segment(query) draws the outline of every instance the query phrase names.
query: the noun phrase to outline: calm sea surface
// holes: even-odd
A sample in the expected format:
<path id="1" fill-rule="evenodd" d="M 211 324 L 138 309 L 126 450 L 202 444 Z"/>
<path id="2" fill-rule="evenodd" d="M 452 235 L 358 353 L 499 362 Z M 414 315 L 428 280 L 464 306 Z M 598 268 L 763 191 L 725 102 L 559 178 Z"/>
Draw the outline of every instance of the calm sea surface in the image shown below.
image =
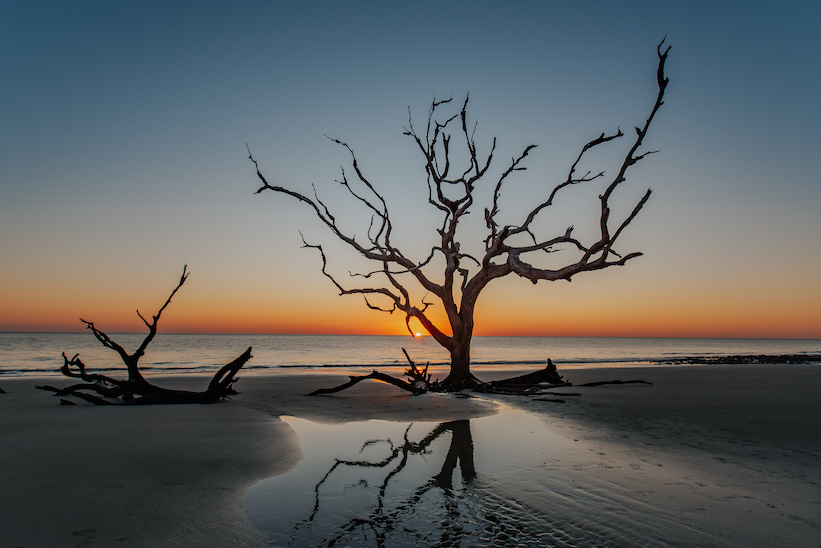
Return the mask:
<path id="1" fill-rule="evenodd" d="M 405 348 L 418 365 L 445 366 L 448 362 L 448 354 L 430 337 L 388 336 L 268 335 L 224 335 L 158 334 L 141 361 L 143 370 L 149 373 L 211 373 L 252 346 L 254 358 L 245 366 L 244 370 L 261 372 L 287 370 L 380 368 L 387 369 L 405 367 L 406 361 L 401 349 Z M 651 364 L 655 361 L 688 356 L 711 356 L 749 354 L 821 354 L 821 340 L 630 338 L 537 337 L 474 337 L 471 359 L 475 368 L 512 368 L 542 364 L 550 357 L 559 367 L 611 366 Z M 101 346 L 91 333 L 0 333 L 0 376 L 23 376 L 59 374 L 63 351 L 70 357 L 78 353 L 90 370 L 102 372 L 122 369 L 122 364 L 114 351 Z M 134 351 L 144 338 L 144 334 L 118 334 L 110 336 L 130 352 Z"/>

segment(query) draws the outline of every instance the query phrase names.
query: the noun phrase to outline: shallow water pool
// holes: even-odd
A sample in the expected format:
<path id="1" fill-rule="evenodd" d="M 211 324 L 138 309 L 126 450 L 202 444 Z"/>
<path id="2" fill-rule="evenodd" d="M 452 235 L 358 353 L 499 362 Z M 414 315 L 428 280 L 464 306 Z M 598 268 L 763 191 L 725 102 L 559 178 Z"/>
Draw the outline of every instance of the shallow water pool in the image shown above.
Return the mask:
<path id="1" fill-rule="evenodd" d="M 641 501 L 640 493 L 624 491 L 588 470 L 590 466 L 608 467 L 607 462 L 591 462 L 578 442 L 558 434 L 541 420 L 525 412 L 501 406 L 499 414 L 467 421 L 399 423 L 375 420 L 343 424 L 320 424 L 293 417 L 281 417 L 297 432 L 305 457 L 292 472 L 263 481 L 251 488 L 245 499 L 248 516 L 254 525 L 267 535 L 272 546 L 621 546 L 660 545 L 668 543 L 673 532 L 678 540 L 706 541 L 699 533 L 678 524 L 677 516 Z"/>

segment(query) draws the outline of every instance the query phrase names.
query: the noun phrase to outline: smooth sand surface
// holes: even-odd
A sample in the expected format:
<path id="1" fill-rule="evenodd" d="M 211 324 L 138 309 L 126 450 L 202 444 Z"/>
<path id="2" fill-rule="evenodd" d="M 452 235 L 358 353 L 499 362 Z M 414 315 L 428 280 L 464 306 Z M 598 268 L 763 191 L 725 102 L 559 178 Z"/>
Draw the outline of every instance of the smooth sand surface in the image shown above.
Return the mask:
<path id="1" fill-rule="evenodd" d="M 228 401 L 210 405 L 100 407 L 81 402 L 76 406 L 62 406 L 53 394 L 34 389 L 35 384 L 68 385 L 61 377 L 2 379 L 0 385 L 6 393 L 0 395 L 0 486 L 0 547 L 110 546 L 265 546 L 265 539 L 249 524 L 241 500 L 249 486 L 266 478 L 288 471 L 303 457 L 297 438 L 278 415 L 287 414 L 324 422 L 362 420 L 377 417 L 393 420 L 453 420 L 495 413 L 495 403 L 437 394 L 413 398 L 388 385 L 369 383 L 338 397 L 307 397 L 302 394 L 324 386 L 332 386 L 348 379 L 335 375 L 313 374 L 287 374 L 272 376 L 245 375 L 236 386 L 243 393 Z M 207 377 L 157 378 L 155 383 L 172 388 L 202 389 L 208 385 Z"/>
<path id="2" fill-rule="evenodd" d="M 347 380 L 343 375 L 315 374 L 245 375 L 236 386 L 242 393 L 230 401 L 213 405 L 123 407 L 61 406 L 53 395 L 32 388 L 44 379 L 1 379 L 0 448 L 0 546 L 265 546 L 265 538 L 247 521 L 242 496 L 257 481 L 289 471 L 303 457 L 297 437 L 279 417 L 284 414 L 327 423 L 376 419 L 442 421 L 480 417 L 495 413 L 496 401 L 525 410 L 540 418 L 568 442 L 560 463 L 547 456 L 537 473 L 549 474 L 573 487 L 568 507 L 580 516 L 575 526 L 611 522 L 613 531 L 636 531 L 635 545 L 772 546 L 820 546 L 821 537 L 821 366 L 776 366 L 645 367 L 630 369 L 585 369 L 562 371 L 575 385 L 590 381 L 639 378 L 655 383 L 651 386 L 631 385 L 559 389 L 554 392 L 579 392 L 559 403 L 509 396 L 462 398 L 444 394 L 406 395 L 393 387 L 369 381 L 334 396 L 302 397 L 315 388 L 333 386 Z M 208 383 L 204 377 L 167 377 L 157 384 L 195 389 Z M 483 378 L 510 376 L 511 372 L 481 372 Z M 69 382 L 54 376 L 44 382 L 60 386 Z"/>
<path id="3" fill-rule="evenodd" d="M 620 509 L 615 514 L 632 516 L 636 530 L 643 527 L 656 537 L 649 545 L 795 547 L 821 547 L 821 367 L 809 365 L 740 365 L 736 366 L 671 367 L 571 370 L 564 373 L 574 384 L 611 379 L 642 379 L 655 383 L 651 386 L 627 385 L 555 390 L 581 392 L 582 396 L 565 398 L 565 405 L 529 400 L 517 405 L 540 416 L 568 438 L 579 440 L 579 451 L 565 472 L 578 474 L 582 484 L 610 491 L 603 499 Z M 599 520 L 611 511 L 598 500 Z"/>

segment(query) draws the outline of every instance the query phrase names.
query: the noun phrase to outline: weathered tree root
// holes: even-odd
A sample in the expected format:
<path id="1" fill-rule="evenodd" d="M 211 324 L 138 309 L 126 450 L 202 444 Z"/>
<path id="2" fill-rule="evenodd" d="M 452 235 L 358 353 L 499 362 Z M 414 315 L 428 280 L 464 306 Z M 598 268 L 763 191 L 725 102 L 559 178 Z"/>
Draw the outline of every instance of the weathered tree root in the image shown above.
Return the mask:
<path id="1" fill-rule="evenodd" d="M 362 381 L 371 379 L 387 383 L 410 392 L 414 395 L 418 395 L 426 392 L 431 389 L 431 386 L 437 384 L 431 382 L 431 374 L 427 374 L 428 368 L 428 364 L 421 371 L 410 357 L 405 348 L 401 348 L 404 354 L 409 363 L 409 367 L 404 373 L 409 378 L 408 382 L 374 370 L 370 374 L 362 376 L 349 376 L 350 380 L 346 383 L 333 388 L 322 388 L 308 394 L 306 396 L 314 396 L 339 392 L 355 385 Z"/>
<path id="2" fill-rule="evenodd" d="M 207 389 L 199 392 L 167 389 L 151 384 L 143 378 L 136 381 L 114 379 L 102 375 L 71 372 L 66 376 L 79 377 L 87 382 L 59 388 L 40 384 L 34 388 L 55 392 L 55 396 L 72 396 L 97 405 L 124 405 L 213 403 L 238 393 L 233 387 L 233 383 L 239 380 L 235 375 L 251 357 L 251 346 L 242 355 L 220 369 L 211 380 Z M 67 365 L 76 366 L 77 362 L 83 363 L 76 357 L 69 361 L 64 355 Z M 61 404 L 74 404 L 69 400 L 61 399 Z M 87 392 L 96 392 L 99 396 Z"/>
<path id="3" fill-rule="evenodd" d="M 206 390 L 200 392 L 166 389 L 149 383 L 140 372 L 138 362 L 157 332 L 157 324 L 162 313 L 188 276 L 186 267 L 176 287 L 150 323 L 138 311 L 137 313 L 150 331 L 138 349 L 131 354 L 90 322 L 80 319 L 93 333 L 100 343 L 118 353 L 126 366 L 128 378 L 124 380 L 87 372 L 85 364 L 79 359 L 79 353 L 70 359 L 63 353 L 64 363 L 60 371 L 65 376 L 80 379 L 85 382 L 62 388 L 42 385 L 34 388 L 55 392 L 55 396 L 73 396 L 96 405 L 123 405 L 212 403 L 226 398 L 237 393 L 233 387 L 238 372 L 251 357 L 251 346 L 237 358 L 220 369 L 211 380 Z M 61 398 L 61 404 L 68 405 L 75 403 Z"/>
<path id="4" fill-rule="evenodd" d="M 361 376 L 349 376 L 350 380 L 348 382 L 333 388 L 322 388 L 308 394 L 306 396 L 314 396 L 339 392 L 355 385 L 362 381 L 371 379 L 387 383 L 410 392 L 415 395 L 423 393 L 414 389 L 412 383 L 391 376 L 374 370 L 370 374 Z"/>
<path id="5" fill-rule="evenodd" d="M 515 395 L 524 395 L 539 392 L 545 389 L 561 387 L 571 385 L 558 373 L 556 365 L 548 358 L 546 367 L 541 370 L 515 377 L 490 382 L 481 384 L 474 388 L 476 392 Z"/>
<path id="6" fill-rule="evenodd" d="M 478 384 L 471 390 L 475 392 L 506 395 L 543 396 L 547 395 L 558 396 L 581 396 L 581 393 L 553 393 L 544 391 L 554 388 L 575 386 L 563 378 L 552 361 L 548 359 L 544 369 L 515 377 Z M 405 373 L 411 379 L 407 381 L 374 370 L 369 375 L 351 376 L 348 382 L 332 388 L 322 388 L 306 395 L 311 396 L 340 392 L 361 382 L 370 379 L 387 383 L 417 395 L 427 392 L 449 392 L 448 388 L 435 381 L 431 382 L 431 375 L 426 373 L 429 367 L 419 370 L 404 348 L 402 349 L 411 367 Z M 577 385 L 579 387 L 589 387 L 605 385 L 640 384 L 652 385 L 652 383 L 642 380 L 614 380 L 593 382 Z M 537 400 L 564 403 L 564 400 L 540 398 Z"/>
<path id="7" fill-rule="evenodd" d="M 472 389 L 474 392 L 506 395 L 542 396 L 546 395 L 567 396 L 580 396 L 580 393 L 552 393 L 544 391 L 553 388 L 574 386 L 563 378 L 552 361 L 548 359 L 546 367 L 541 370 L 510 378 L 479 384 Z M 415 395 L 419 395 L 429 391 L 434 392 L 449 392 L 448 388 L 437 381 L 431 381 L 431 375 L 427 373 L 428 365 L 422 371 L 417 367 L 403 347 L 403 351 L 411 367 L 404 373 L 410 378 L 406 381 L 374 370 L 369 375 L 351 376 L 348 382 L 332 388 L 321 388 L 306 395 L 313 396 L 341 392 L 363 381 L 371 379 L 390 384 Z M 653 384 L 642 380 L 627 381 L 615 380 L 588 383 L 577 385 L 586 387 L 610 384 Z"/>

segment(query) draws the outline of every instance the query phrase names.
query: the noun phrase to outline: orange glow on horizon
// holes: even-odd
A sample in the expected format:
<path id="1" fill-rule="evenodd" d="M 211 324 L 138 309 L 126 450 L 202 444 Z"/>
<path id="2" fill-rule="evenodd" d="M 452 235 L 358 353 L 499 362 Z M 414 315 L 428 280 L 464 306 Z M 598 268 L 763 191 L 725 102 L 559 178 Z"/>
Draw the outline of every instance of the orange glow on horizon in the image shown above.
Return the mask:
<path id="1" fill-rule="evenodd" d="M 774 338 L 821 339 L 821 333 L 817 319 L 794 313 L 749 314 L 737 309 L 712 310 L 708 315 L 698 310 L 666 309 L 644 306 L 627 313 L 617 309 L 608 312 L 598 311 L 594 315 L 584 308 L 553 315 L 538 315 L 486 310 L 477 316 L 474 336 L 637 337 L 710 338 Z M 426 337 L 429 333 L 419 330 L 409 334 L 403 318 L 398 315 L 380 314 L 366 309 L 358 311 L 354 308 L 346 313 L 344 322 L 336 315 L 324 315 L 308 310 L 288 316 L 260 310 L 255 313 L 207 313 L 199 308 L 167 309 L 160 322 L 160 332 L 169 333 L 242 334 L 291 334 L 386 335 Z M 65 314 L 51 320 L 36 314 L 29 314 L 10 322 L 4 318 L 0 326 L 0 331 L 24 331 L 83 332 L 85 328 L 76 315 Z M 145 327 L 135 313 L 111 312 L 83 316 L 105 332 L 145 332 Z M 450 333 L 445 324 L 442 331 Z"/>
<path id="2" fill-rule="evenodd" d="M 811 300 L 784 287 L 781 292 L 757 293 L 743 286 L 733 295 L 734 286 L 714 287 L 702 292 L 692 288 L 673 293 L 666 287 L 656 287 L 638 279 L 612 277 L 614 282 L 602 286 L 579 282 L 550 285 L 513 284 L 490 286 L 480 298 L 476 308 L 474 336 L 672 337 L 709 338 L 772 338 L 821 339 L 821 320 Z M 417 320 L 410 321 L 410 333 L 401 312 L 390 314 L 369 310 L 358 298 L 336 296 L 325 284 L 309 291 L 281 291 L 282 286 L 258 289 L 262 284 L 247 284 L 240 288 L 217 279 L 209 283 L 192 278 L 163 313 L 159 326 L 160 333 L 311 334 L 430 336 Z M 0 314 L 0 331 L 83 332 L 85 327 L 78 318 L 87 319 L 106 332 L 145 332 L 146 328 L 134 311 L 138 309 L 149 319 L 163 303 L 175 280 L 158 277 L 149 284 L 132 283 L 136 290 L 122 291 L 129 283 L 116 279 L 105 286 L 90 283 L 56 286 L 50 295 L 42 289 L 48 284 L 32 284 L 32 290 L 23 287 L 7 296 Z M 442 306 L 429 307 L 430 320 L 446 333 L 450 332 Z"/>

